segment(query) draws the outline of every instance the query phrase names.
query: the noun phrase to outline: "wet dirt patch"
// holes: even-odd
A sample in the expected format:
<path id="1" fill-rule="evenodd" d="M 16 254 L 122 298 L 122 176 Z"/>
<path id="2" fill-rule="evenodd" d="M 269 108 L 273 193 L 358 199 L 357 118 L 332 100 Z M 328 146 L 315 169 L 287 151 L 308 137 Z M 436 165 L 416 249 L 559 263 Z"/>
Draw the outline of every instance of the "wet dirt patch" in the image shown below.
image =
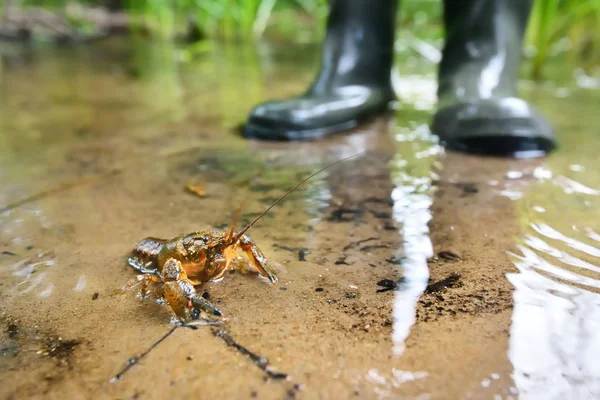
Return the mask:
<path id="1" fill-rule="evenodd" d="M 5 333 L 0 336 L 0 372 L 6 380 L 0 391 L 3 398 L 28 398 L 38 395 L 44 395 L 52 391 L 55 385 L 60 385 L 77 374 L 79 354 L 82 347 L 89 348 L 89 344 L 80 339 L 64 338 L 51 331 L 34 326 L 25 325 L 18 319 L 4 315 L 1 320 L 6 327 Z"/>
<path id="2" fill-rule="evenodd" d="M 60 337 L 54 337 L 47 340 L 44 345 L 44 349 L 42 350 L 41 354 L 49 357 L 57 361 L 57 362 L 66 364 L 71 366 L 71 362 L 72 356 L 75 350 L 82 342 L 79 340 L 64 340 Z"/>
<path id="3" fill-rule="evenodd" d="M 443 316 L 455 316 L 460 313 L 469 314 L 474 316 L 487 313 L 498 313 L 512 308 L 512 301 L 511 292 L 497 289 L 482 289 L 465 293 L 453 292 L 449 289 L 444 290 L 440 293 L 436 287 L 435 292 L 428 291 L 424 294 L 419 301 L 419 308 L 417 312 L 417 319 L 423 322 L 434 321 Z"/>
<path id="4" fill-rule="evenodd" d="M 436 141 L 425 141 L 429 112 L 397 111 L 398 123 L 388 118 L 318 143 L 266 143 L 235 138 L 225 126 L 231 119 L 243 118 L 250 104 L 267 94 L 283 95 L 281 75 L 269 77 L 269 88 L 252 80 L 261 75 L 249 53 L 237 60 L 238 50 L 179 65 L 170 50 L 147 53 L 136 47 L 139 66 L 122 65 L 119 60 L 133 48 L 125 44 L 108 62 L 93 51 L 7 71 L 5 106 L 12 118 L 1 121 L 7 145 L 2 147 L 5 176 L 23 192 L 4 186 L 4 205 L 84 177 L 109 171 L 114 163 L 121 171 L 118 177 L 53 193 L 16 206 L 3 214 L 1 268 L 2 312 L 20 318 L 1 325 L 2 397 L 59 397 L 64 393 L 113 399 L 162 397 L 245 398 L 275 399 L 296 398 L 448 398 L 508 396 L 514 388 L 512 364 L 507 355 L 513 300 L 506 274 L 517 271 L 506 254 L 521 233 L 513 201 L 501 194 L 504 185 L 536 181 L 530 172 L 514 179 L 527 162 L 493 160 L 441 152 Z M 108 383 L 132 356 L 142 354 L 171 328 L 169 309 L 118 289 L 135 275 L 121 258 L 146 236 L 171 237 L 196 230 L 230 226 L 237 207 L 247 198 L 242 222 L 250 221 L 295 183 L 324 164 L 366 149 L 367 156 L 328 171 L 289 197 L 251 230 L 251 236 L 276 265 L 280 281 L 276 287 L 236 272 L 198 289 L 230 317 L 221 328 L 232 340 L 217 336 L 209 329 L 179 329 L 135 364 L 119 382 Z M 412 250 L 428 252 L 428 235 L 433 241 L 433 256 L 423 268 L 430 279 L 414 270 Z M 185 192 L 187 183 L 205 183 L 206 195 L 203 199 Z M 74 80 L 78 86 L 72 93 L 51 97 L 57 87 L 71 87 Z M 52 249 L 54 257 L 35 259 L 37 249 Z M 238 99 L 242 84 L 258 97 Z M 265 358 L 276 375 L 274 380 L 261 367 Z M 301 60 L 290 65 L 291 77 L 304 65 Z M 445 166 L 433 171 L 435 159 Z M 429 190 L 432 182 L 438 188 L 434 196 Z M 52 268 L 33 263 L 51 261 Z M 31 272 L 28 282 L 13 290 Z M 77 75 L 64 74 L 66 66 Z M 418 241 L 405 241 L 414 233 Z"/>
<path id="5" fill-rule="evenodd" d="M 36 356 L 49 359 L 55 361 L 57 366 L 62 366 L 72 368 L 73 364 L 73 356 L 78 347 L 84 343 L 79 339 L 65 339 L 55 334 L 45 332 L 37 328 L 33 328 L 21 325 L 19 320 L 9 317 L 1 317 L 6 327 L 4 342 L 4 348 L 15 347 L 15 348 L 29 353 L 34 352 Z"/>

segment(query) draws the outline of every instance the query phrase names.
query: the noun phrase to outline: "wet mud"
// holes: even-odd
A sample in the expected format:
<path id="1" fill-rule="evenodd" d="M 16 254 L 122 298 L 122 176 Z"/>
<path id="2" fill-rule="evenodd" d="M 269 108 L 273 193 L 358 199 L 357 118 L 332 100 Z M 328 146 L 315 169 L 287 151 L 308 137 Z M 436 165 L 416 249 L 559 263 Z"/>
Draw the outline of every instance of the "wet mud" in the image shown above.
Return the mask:
<path id="1" fill-rule="evenodd" d="M 266 97 L 290 95 L 304 87 L 313 65 L 276 48 L 275 54 L 288 60 L 263 78 L 256 53 L 241 49 L 219 49 L 214 58 L 175 63 L 178 49 L 99 43 L 93 52 L 52 53 L 21 69 L 10 69 L 2 78 L 8 95 L 3 99 L 0 171 L 3 183 L 0 193 L 0 397 L 8 399 L 64 397 L 138 399 L 172 397 L 288 399 L 363 399 L 532 398 L 543 391 L 545 398 L 592 398 L 600 379 L 586 354 L 595 354 L 594 325 L 600 320 L 598 231 L 598 144 L 588 136 L 589 127 L 600 124 L 593 107 L 577 106 L 579 126 L 553 121 L 573 136 L 554 157 L 534 161 L 495 159 L 444 152 L 426 126 L 430 113 L 410 107 L 410 100 L 395 113 L 343 135 L 315 143 L 267 143 L 243 140 L 232 129 L 254 103 Z M 137 242 L 147 236 L 172 237 L 191 231 L 229 228 L 238 206 L 243 203 L 242 225 L 249 222 L 298 181 L 329 163 L 362 151 L 366 154 L 333 167 L 291 194 L 248 232 L 278 272 L 278 285 L 267 285 L 253 271 L 228 273 L 221 282 L 207 283 L 197 290 L 227 315 L 220 325 L 177 326 L 170 310 L 153 296 L 143 299 L 123 287 L 136 276 L 125 260 Z M 549 95 L 539 106 L 549 115 L 565 105 Z M 433 80 L 434 66 L 415 64 L 413 74 Z M 595 94 L 573 91 L 578 102 L 592 105 Z M 202 186 L 203 197 L 185 189 L 190 184 Z M 127 72 L 133 64 L 140 72 L 134 76 Z M 60 68 L 70 68 L 74 74 L 65 77 Z M 580 360 L 579 369 L 570 369 L 572 360 Z M 242 86 L 249 96 L 238 95 Z"/>

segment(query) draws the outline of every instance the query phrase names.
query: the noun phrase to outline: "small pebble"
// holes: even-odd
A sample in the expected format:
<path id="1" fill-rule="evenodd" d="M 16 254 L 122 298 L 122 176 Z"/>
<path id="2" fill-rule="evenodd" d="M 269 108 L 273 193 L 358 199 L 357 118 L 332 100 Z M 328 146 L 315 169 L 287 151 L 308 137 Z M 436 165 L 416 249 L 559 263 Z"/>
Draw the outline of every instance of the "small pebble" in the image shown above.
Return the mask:
<path id="1" fill-rule="evenodd" d="M 320 292 L 324 291 L 324 289 L 320 287 L 319 287 L 315 289 L 316 292 Z"/>
<path id="2" fill-rule="evenodd" d="M 298 260 L 301 261 L 306 261 L 305 255 L 305 251 L 304 249 L 300 249 L 298 255 Z"/>

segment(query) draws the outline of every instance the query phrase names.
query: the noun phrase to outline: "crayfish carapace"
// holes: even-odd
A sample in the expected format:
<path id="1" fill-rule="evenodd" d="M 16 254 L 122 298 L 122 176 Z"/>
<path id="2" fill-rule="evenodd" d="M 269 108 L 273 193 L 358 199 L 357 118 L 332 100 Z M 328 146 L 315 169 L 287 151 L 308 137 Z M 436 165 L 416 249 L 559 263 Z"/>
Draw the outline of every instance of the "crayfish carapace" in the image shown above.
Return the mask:
<path id="1" fill-rule="evenodd" d="M 272 208 L 301 185 L 316 175 L 338 163 L 357 156 L 353 155 L 333 163 L 308 176 L 279 198 L 237 234 L 233 232 L 242 207 L 237 212 L 231 228 L 227 231 L 200 231 L 179 236 L 169 240 L 150 237 L 139 242 L 128 259 L 128 264 L 141 273 L 129 286 L 141 281 L 142 286 L 141 291 L 143 297 L 146 293 L 148 284 L 152 282 L 161 285 L 162 296 L 169 304 L 177 316 L 182 319 L 189 319 L 194 310 L 203 310 L 218 317 L 223 315 L 221 311 L 197 293 L 195 287 L 206 282 L 220 280 L 228 269 L 233 268 L 245 270 L 246 266 L 240 260 L 237 253 L 241 250 L 247 255 L 250 265 L 257 270 L 259 275 L 275 285 L 277 278 L 262 252 L 245 233 Z"/>

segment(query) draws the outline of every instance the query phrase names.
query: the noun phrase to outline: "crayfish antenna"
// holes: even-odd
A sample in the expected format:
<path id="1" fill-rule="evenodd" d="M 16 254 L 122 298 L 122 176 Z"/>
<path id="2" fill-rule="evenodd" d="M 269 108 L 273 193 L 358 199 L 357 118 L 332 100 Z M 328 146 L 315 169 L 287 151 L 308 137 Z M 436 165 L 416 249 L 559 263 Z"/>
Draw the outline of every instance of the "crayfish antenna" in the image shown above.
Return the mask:
<path id="1" fill-rule="evenodd" d="M 347 160 L 358 156 L 367 152 L 365 151 L 361 152 L 334 162 L 320 169 L 301 181 L 293 187 L 280 197 L 257 217 L 251 222 L 241 231 L 232 239 L 234 243 L 238 241 L 243 234 L 247 231 L 257 222 L 269 211 L 282 200 L 294 191 L 303 184 L 313 177 L 331 167 Z"/>
<path id="2" fill-rule="evenodd" d="M 244 203 L 242 203 L 238 208 L 234 217 L 231 228 L 230 229 L 226 235 L 225 238 L 228 243 L 231 242 L 236 225 L 239 218 L 241 214 L 241 211 L 243 207 Z M 237 239 L 233 241 L 234 242 L 238 240 Z"/>

